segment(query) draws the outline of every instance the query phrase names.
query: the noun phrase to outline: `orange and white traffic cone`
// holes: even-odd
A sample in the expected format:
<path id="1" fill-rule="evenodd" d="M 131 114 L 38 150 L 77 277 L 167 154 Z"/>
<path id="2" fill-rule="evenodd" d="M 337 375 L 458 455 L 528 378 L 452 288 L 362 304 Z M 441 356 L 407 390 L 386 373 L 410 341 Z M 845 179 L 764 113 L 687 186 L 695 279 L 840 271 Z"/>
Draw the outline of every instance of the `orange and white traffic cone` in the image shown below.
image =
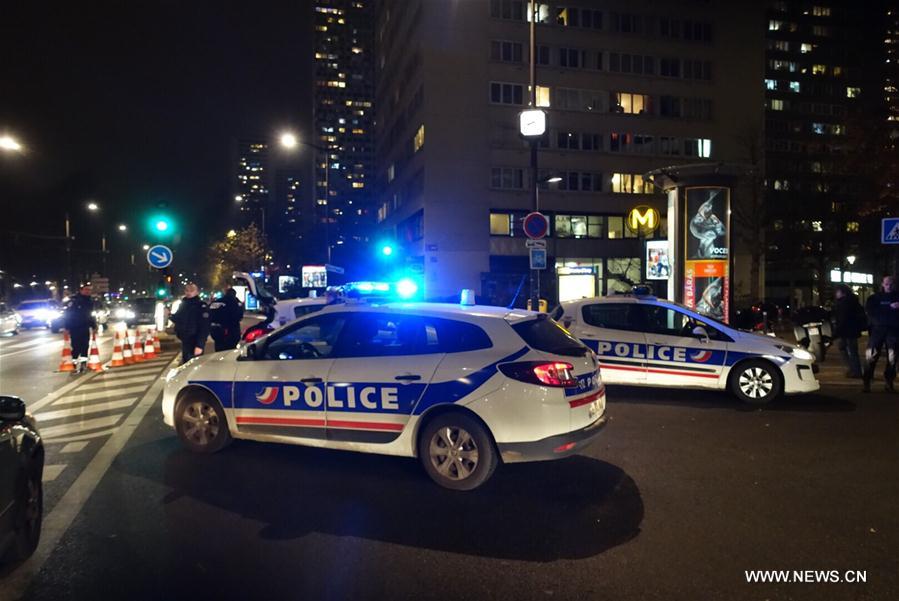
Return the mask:
<path id="1" fill-rule="evenodd" d="M 99 351 L 96 339 L 96 334 L 92 332 L 89 355 L 89 359 L 87 365 L 87 369 L 94 371 L 103 371 L 102 365 L 100 361 Z"/>
<path id="2" fill-rule="evenodd" d="M 144 347 L 144 358 L 148 360 L 157 358 L 153 330 L 148 328 L 146 337 L 146 341 Z"/>
<path id="3" fill-rule="evenodd" d="M 126 330 L 123 336 L 123 359 L 125 365 L 130 365 L 134 363 L 134 359 L 131 345 L 129 341 L 127 330 Z"/>
<path id="4" fill-rule="evenodd" d="M 62 351 L 61 362 L 58 368 L 59 372 L 75 372 L 75 367 L 72 356 L 71 339 L 68 330 L 64 330 L 64 345 Z"/>
<path id="5" fill-rule="evenodd" d="M 111 367 L 117 367 L 125 365 L 121 339 L 118 331 L 115 331 L 114 347 L 111 361 L 109 365 Z"/>
<path id="6" fill-rule="evenodd" d="M 143 335 L 139 327 L 136 332 L 135 341 L 133 348 L 133 358 L 135 363 L 143 362 L 145 360 L 143 348 L 144 344 Z"/>

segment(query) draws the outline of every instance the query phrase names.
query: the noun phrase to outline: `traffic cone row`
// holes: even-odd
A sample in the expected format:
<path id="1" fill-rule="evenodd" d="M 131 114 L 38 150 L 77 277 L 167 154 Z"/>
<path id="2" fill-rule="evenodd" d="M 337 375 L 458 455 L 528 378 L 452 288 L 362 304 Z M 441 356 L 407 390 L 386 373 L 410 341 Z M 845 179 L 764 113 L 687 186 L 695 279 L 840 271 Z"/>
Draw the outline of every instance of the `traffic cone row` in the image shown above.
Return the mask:
<path id="1" fill-rule="evenodd" d="M 144 342 L 141 330 L 138 328 L 135 332 L 134 338 L 135 342 L 133 346 L 133 354 L 134 362 L 138 363 L 145 361 L 144 350 Z"/>
<path id="2" fill-rule="evenodd" d="M 72 356 L 71 339 L 68 331 L 64 330 L 64 345 L 62 352 L 61 362 L 58 369 L 59 372 L 75 372 L 75 367 Z"/>

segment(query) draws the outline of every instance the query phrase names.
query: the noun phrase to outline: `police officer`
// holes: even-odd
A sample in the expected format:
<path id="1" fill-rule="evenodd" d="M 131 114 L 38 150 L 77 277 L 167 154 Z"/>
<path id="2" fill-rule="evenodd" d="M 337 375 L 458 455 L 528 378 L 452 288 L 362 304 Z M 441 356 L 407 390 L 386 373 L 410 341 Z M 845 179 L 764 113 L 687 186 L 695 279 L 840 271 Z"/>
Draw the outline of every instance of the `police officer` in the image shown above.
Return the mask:
<path id="1" fill-rule="evenodd" d="M 175 332 L 182 344 L 182 364 L 203 353 L 209 330 L 209 308 L 198 296 L 199 290 L 196 284 L 190 283 L 184 287 L 184 296 L 177 311 L 170 317 L 175 326 Z"/>
<path id="2" fill-rule="evenodd" d="M 868 316 L 870 334 L 866 351 L 866 364 L 863 376 L 863 392 L 870 392 L 870 385 L 882 347 L 886 347 L 886 366 L 884 374 L 887 391 L 893 392 L 894 388 L 893 383 L 896 375 L 897 357 L 899 342 L 899 291 L 896 286 L 896 278 L 887 275 L 882 282 L 883 292 L 875 294 L 868 298 L 865 306 Z"/>
<path id="3" fill-rule="evenodd" d="M 90 328 L 96 328 L 96 321 L 93 315 L 93 301 L 91 297 L 92 287 L 88 284 L 82 286 L 77 294 L 71 298 L 64 314 L 64 324 L 70 335 L 72 344 L 72 356 L 77 365 L 76 373 L 83 372 L 88 359 L 90 336 Z"/>
<path id="4" fill-rule="evenodd" d="M 236 348 L 240 338 L 240 323 L 244 314 L 244 305 L 237 297 L 236 289 L 228 288 L 223 293 L 221 297 L 211 304 L 209 308 L 210 320 L 210 332 L 215 344 L 215 352 Z"/>
<path id="5" fill-rule="evenodd" d="M 838 340 L 838 346 L 847 368 L 847 377 L 858 379 L 862 378 L 862 372 L 858 349 L 858 339 L 867 326 L 864 311 L 857 297 L 846 284 L 838 284 L 834 290 L 834 300 L 832 313 L 833 325 L 833 337 Z"/>

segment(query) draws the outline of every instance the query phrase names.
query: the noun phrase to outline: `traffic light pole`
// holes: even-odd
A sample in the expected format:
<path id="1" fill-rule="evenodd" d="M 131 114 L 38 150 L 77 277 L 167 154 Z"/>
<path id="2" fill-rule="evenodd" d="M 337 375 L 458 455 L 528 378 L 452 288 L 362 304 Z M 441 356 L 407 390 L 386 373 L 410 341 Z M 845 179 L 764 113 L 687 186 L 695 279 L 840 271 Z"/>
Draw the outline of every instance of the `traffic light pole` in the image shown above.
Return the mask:
<path id="1" fill-rule="evenodd" d="M 539 4 L 534 1 L 530 22 L 530 50 L 529 54 L 530 64 L 530 103 L 532 108 L 537 108 L 536 73 L 536 22 L 539 12 Z M 530 141 L 530 177 L 533 212 L 539 212 L 538 184 L 538 158 L 537 154 L 538 140 L 535 138 Z M 531 310 L 538 311 L 539 307 L 540 287 L 539 270 L 531 268 L 531 283 L 530 287 L 531 293 Z"/>

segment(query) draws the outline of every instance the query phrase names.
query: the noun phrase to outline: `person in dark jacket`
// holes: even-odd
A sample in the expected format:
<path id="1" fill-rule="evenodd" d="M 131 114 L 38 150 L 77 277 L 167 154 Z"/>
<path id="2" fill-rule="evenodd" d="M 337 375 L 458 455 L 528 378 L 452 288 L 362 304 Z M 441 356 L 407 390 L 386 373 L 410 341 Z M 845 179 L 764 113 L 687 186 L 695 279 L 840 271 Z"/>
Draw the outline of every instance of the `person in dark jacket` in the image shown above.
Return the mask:
<path id="1" fill-rule="evenodd" d="M 896 286 L 896 278 L 889 276 L 883 278 L 882 284 L 883 292 L 875 294 L 868 298 L 865 307 L 868 315 L 869 327 L 869 337 L 866 353 L 866 364 L 863 376 L 864 384 L 863 392 L 870 392 L 870 385 L 877 362 L 883 348 L 886 352 L 886 365 L 884 375 L 886 383 L 886 390 L 891 392 L 895 389 L 893 383 L 896 375 L 897 357 L 899 342 L 899 291 Z"/>
<path id="2" fill-rule="evenodd" d="M 93 301 L 91 297 L 92 290 L 90 285 L 84 285 L 79 290 L 78 294 L 71 298 L 65 310 L 64 317 L 64 324 L 71 337 L 73 360 L 76 364 L 76 373 L 83 372 L 88 359 L 91 328 L 96 328 L 96 321 L 93 315 Z"/>
<path id="3" fill-rule="evenodd" d="M 857 297 L 848 286 L 841 284 L 835 287 L 834 295 L 835 299 L 833 306 L 832 315 L 834 324 L 833 337 L 838 340 L 838 346 L 847 368 L 847 377 L 854 378 L 862 378 L 862 372 L 858 349 L 858 338 L 867 326 L 864 311 Z"/>
<path id="4" fill-rule="evenodd" d="M 228 288 L 219 299 L 211 303 L 209 307 L 210 321 L 210 332 L 215 344 L 215 351 L 217 352 L 236 348 L 240 338 L 240 326 L 244 313 L 243 303 L 237 297 L 236 289 Z"/>
<path id="5" fill-rule="evenodd" d="M 199 298 L 199 290 L 196 284 L 188 283 L 184 290 L 185 294 L 176 312 L 172 314 L 171 319 L 175 326 L 175 332 L 182 345 L 182 364 L 203 353 L 205 345 L 209 332 L 209 309 L 206 303 Z"/>

